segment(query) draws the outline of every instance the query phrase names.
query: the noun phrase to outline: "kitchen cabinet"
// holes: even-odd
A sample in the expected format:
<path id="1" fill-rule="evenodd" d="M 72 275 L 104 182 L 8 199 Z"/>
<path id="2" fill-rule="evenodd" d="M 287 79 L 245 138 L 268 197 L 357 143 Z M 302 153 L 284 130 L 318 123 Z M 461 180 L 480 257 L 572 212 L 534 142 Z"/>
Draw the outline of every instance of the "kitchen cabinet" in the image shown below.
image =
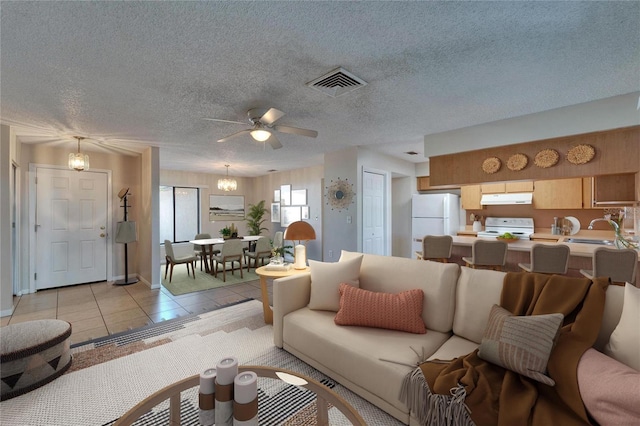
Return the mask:
<path id="1" fill-rule="evenodd" d="M 461 192 L 461 205 L 462 209 L 469 210 L 479 210 L 484 207 L 480 204 L 482 195 L 481 190 L 481 185 L 465 185 L 460 188 Z"/>
<path id="2" fill-rule="evenodd" d="M 592 183 L 593 207 L 602 207 L 632 205 L 637 203 L 635 183 L 636 179 L 635 173 L 627 173 L 625 174 L 618 174 L 597 176 L 593 177 Z"/>
<path id="3" fill-rule="evenodd" d="M 481 190 L 482 194 L 507 193 L 513 193 L 532 192 L 534 189 L 534 185 L 533 181 L 510 181 L 508 182 L 504 182 L 481 184 Z"/>
<path id="4" fill-rule="evenodd" d="M 536 209 L 582 209 L 583 201 L 582 178 L 572 178 L 570 179 L 544 180 L 534 182 L 533 199 L 533 207 Z"/>
<path id="5" fill-rule="evenodd" d="M 418 176 L 417 179 L 417 190 L 420 191 L 436 190 L 445 189 L 458 189 L 461 187 L 457 185 L 440 185 L 432 186 L 430 183 L 430 176 Z"/>

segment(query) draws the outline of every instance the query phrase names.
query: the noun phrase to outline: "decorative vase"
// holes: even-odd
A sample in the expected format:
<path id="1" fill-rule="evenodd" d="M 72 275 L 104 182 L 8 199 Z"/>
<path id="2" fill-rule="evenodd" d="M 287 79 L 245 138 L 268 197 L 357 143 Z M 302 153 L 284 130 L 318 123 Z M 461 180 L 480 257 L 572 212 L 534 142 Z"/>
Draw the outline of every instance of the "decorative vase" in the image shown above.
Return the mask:
<path id="1" fill-rule="evenodd" d="M 270 263 L 273 265 L 280 265 L 284 264 L 284 257 L 280 256 L 270 257 Z"/>
<path id="2" fill-rule="evenodd" d="M 623 235 L 622 232 L 617 231 L 615 235 L 614 245 L 618 249 L 625 249 L 632 248 L 630 249 L 640 250 L 640 245 L 637 236 L 628 235 L 628 236 Z"/>

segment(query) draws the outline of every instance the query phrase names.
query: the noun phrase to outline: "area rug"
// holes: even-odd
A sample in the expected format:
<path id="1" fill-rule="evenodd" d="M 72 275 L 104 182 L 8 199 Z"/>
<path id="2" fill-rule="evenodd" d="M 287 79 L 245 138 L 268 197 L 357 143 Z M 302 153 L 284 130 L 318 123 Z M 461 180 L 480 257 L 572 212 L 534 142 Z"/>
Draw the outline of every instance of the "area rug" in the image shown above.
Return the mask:
<path id="1" fill-rule="evenodd" d="M 145 397 L 162 388 L 213 366 L 225 356 L 236 356 L 240 364 L 274 366 L 295 371 L 313 378 L 327 385 L 344 398 L 358 411 L 369 425 L 401 425 L 397 420 L 273 344 L 272 326 L 263 324 L 262 302 L 251 300 L 217 310 L 161 323 L 76 345 L 71 350 L 74 357 L 71 370 L 51 383 L 22 396 L 0 403 L 0 424 L 12 426 L 25 425 L 112 425 L 120 416 Z M 271 380 L 269 384 L 260 384 L 260 425 L 301 424 L 313 424 L 315 394 L 304 389 Z M 182 425 L 198 425 L 197 387 L 183 394 L 182 407 Z M 161 404 L 138 421 L 140 425 L 168 425 L 168 404 Z M 349 424 L 334 407 L 329 412 L 331 425 Z"/>
<path id="2" fill-rule="evenodd" d="M 180 295 L 215 288 L 251 281 L 259 280 L 259 276 L 257 276 L 253 269 L 251 272 L 243 271 L 243 278 L 240 277 L 240 273 L 237 269 L 232 275 L 229 270 L 226 275 L 226 282 L 222 278 L 222 272 L 218 272 L 218 279 L 212 275 L 198 269 L 196 269 L 195 279 L 191 276 L 187 274 L 186 266 L 178 265 L 174 268 L 171 283 L 167 274 L 167 279 L 164 278 L 164 266 L 161 271 L 162 285 L 174 295 Z"/>

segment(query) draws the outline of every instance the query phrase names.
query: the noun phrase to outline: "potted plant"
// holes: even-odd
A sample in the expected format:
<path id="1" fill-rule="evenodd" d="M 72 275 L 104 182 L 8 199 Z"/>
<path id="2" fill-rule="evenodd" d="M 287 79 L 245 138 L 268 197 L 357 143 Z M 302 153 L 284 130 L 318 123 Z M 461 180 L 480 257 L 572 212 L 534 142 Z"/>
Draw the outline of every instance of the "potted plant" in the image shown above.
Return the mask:
<path id="1" fill-rule="evenodd" d="M 265 207 L 265 200 L 261 200 L 261 201 L 254 205 L 250 203 L 246 219 L 249 235 L 254 236 L 260 235 L 263 230 L 266 231 L 269 229 L 261 226 L 265 222 L 264 215 L 269 212 Z"/>
<path id="2" fill-rule="evenodd" d="M 220 229 L 220 231 L 219 231 L 223 238 L 223 239 L 227 239 L 231 237 L 231 228 L 228 226 L 223 227 L 225 228 Z"/>

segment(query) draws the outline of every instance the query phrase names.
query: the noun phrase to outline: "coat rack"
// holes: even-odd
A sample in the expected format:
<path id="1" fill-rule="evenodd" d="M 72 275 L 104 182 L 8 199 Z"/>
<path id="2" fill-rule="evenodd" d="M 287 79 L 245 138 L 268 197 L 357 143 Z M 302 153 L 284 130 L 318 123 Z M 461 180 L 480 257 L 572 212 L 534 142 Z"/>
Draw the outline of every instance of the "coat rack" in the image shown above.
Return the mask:
<path id="1" fill-rule="evenodd" d="M 137 241 L 136 230 L 136 222 L 127 220 L 127 207 L 128 209 L 127 197 L 129 194 L 129 188 L 123 188 L 118 195 L 123 202 L 122 206 L 124 209 L 124 219 L 122 222 L 118 222 L 117 227 L 115 242 L 124 244 L 124 258 L 125 272 L 124 279 L 115 281 L 115 285 L 127 285 L 137 283 L 139 279 L 135 278 L 129 279 L 128 270 L 128 255 L 127 244 L 133 242 Z"/>

